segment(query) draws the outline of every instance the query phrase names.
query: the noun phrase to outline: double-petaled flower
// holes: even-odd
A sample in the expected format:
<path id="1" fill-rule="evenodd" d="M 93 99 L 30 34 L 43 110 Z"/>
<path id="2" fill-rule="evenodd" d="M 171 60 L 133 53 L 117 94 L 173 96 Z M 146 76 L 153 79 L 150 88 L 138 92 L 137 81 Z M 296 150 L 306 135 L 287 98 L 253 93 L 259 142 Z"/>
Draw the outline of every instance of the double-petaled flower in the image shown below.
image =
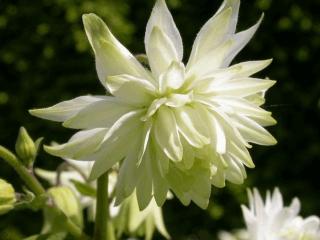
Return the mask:
<path id="1" fill-rule="evenodd" d="M 295 197 L 289 207 L 284 206 L 282 195 L 276 187 L 272 195 L 267 191 L 266 201 L 263 201 L 261 195 L 256 189 L 248 192 L 249 200 L 249 207 L 241 206 L 246 224 L 247 237 L 243 239 L 252 240 L 315 240 L 320 239 L 320 219 L 316 216 L 310 216 L 306 218 L 299 217 L 300 205 L 300 201 Z"/>
<path id="2" fill-rule="evenodd" d="M 254 164 L 248 151 L 252 143 L 263 145 L 272 145 L 277 141 L 263 128 L 276 123 L 269 112 L 262 109 L 265 91 L 273 85 L 275 81 L 250 77 L 269 65 L 272 60 L 250 61 L 229 66 L 236 54 L 245 46 L 255 33 L 261 21 L 245 31 L 235 33 L 240 0 L 225 0 L 219 10 L 202 28 L 196 38 L 187 64 L 182 63 L 183 47 L 181 37 L 164 0 L 157 0 L 146 28 L 145 39 L 145 47 L 150 69 L 146 68 L 115 38 L 102 20 L 94 14 L 85 14 L 83 18 L 86 33 L 95 55 L 97 73 L 100 81 L 111 96 L 83 96 L 43 109 L 31 110 L 31 114 L 46 119 L 63 122 L 63 126 L 80 130 L 65 144 L 45 148 L 49 153 L 61 157 L 94 162 L 90 177 L 94 180 L 117 163 L 120 167 L 116 193 L 116 202 L 120 203 L 135 190 L 140 208 L 145 208 L 153 197 L 160 207 L 165 200 L 170 188 L 185 206 L 193 201 L 202 208 L 207 207 L 212 185 L 223 188 L 226 180 L 240 184 L 246 176 L 245 166 L 252 168 Z"/>
<path id="3" fill-rule="evenodd" d="M 246 228 L 233 232 L 235 233 L 224 232 L 220 232 L 219 237 L 220 240 L 316 240 L 320 239 L 320 219 L 316 216 L 310 216 L 306 218 L 302 218 L 299 214 L 300 208 L 300 201 L 296 198 L 294 198 L 289 206 L 284 206 L 283 199 L 281 194 L 277 187 L 272 194 L 268 191 L 264 202 L 257 189 L 248 192 L 249 202 L 249 207 L 242 205 L 242 210 L 244 218 L 246 224 Z"/>

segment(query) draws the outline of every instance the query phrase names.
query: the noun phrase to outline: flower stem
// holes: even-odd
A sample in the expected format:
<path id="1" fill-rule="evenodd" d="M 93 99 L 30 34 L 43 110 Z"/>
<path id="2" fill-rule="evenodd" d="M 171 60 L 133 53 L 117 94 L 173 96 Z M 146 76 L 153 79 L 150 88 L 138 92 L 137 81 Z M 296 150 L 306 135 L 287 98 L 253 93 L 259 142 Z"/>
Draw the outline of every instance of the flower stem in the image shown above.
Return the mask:
<path id="1" fill-rule="evenodd" d="M 109 205 L 108 188 L 108 171 L 98 178 L 97 183 L 97 202 L 95 223 L 94 236 L 93 240 L 115 240 L 115 237 L 113 229 L 112 224 L 110 221 Z"/>
<path id="2" fill-rule="evenodd" d="M 10 166 L 14 168 L 21 178 L 32 192 L 37 196 L 41 195 L 45 193 L 45 190 L 40 183 L 30 171 L 30 170 L 25 167 L 12 152 L 0 145 L 0 157 L 4 159 Z"/>

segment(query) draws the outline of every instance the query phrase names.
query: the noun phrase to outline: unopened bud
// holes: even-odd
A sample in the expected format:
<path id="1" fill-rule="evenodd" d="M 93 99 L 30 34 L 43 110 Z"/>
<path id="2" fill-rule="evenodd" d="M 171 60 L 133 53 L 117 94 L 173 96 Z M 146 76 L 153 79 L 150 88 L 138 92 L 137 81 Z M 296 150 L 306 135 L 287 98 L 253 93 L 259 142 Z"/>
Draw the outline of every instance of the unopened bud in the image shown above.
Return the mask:
<path id="1" fill-rule="evenodd" d="M 15 149 L 18 156 L 21 160 L 23 164 L 27 167 L 31 167 L 35 159 L 37 152 L 37 148 L 34 142 L 24 127 L 21 127 L 19 131 L 18 137 L 16 142 Z"/>
<path id="2" fill-rule="evenodd" d="M 79 227 L 82 227 L 83 223 L 82 214 L 82 210 L 79 202 L 73 191 L 69 188 L 60 186 L 62 187 L 53 187 L 48 190 L 48 192 L 52 199 L 54 204 L 57 208 L 58 212 L 62 212 L 64 216 L 68 218 Z M 63 222 L 63 219 L 60 220 Z"/>
<path id="3" fill-rule="evenodd" d="M 14 204 L 16 201 L 15 191 L 11 184 L 7 183 L 5 180 L 1 179 L 0 180 L 0 215 L 4 214 L 8 212 L 14 208 Z"/>

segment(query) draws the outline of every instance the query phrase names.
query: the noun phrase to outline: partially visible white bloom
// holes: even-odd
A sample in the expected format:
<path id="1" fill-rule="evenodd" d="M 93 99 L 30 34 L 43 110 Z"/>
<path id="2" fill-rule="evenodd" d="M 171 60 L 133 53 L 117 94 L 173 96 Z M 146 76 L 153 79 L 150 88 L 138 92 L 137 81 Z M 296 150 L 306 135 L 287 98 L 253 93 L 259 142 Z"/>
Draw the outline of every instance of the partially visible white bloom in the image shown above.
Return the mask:
<path id="1" fill-rule="evenodd" d="M 253 192 L 248 191 L 249 203 L 249 207 L 242 205 L 242 209 L 247 229 L 248 236 L 248 240 L 320 240 L 320 220 L 317 216 L 312 216 L 304 219 L 298 215 L 300 210 L 300 201 L 296 198 L 294 198 L 291 204 L 286 208 L 283 204 L 283 200 L 280 191 L 276 188 L 272 195 L 268 191 L 265 202 L 263 201 L 261 196 L 257 189 L 254 189 Z"/>
<path id="2" fill-rule="evenodd" d="M 248 236 L 248 232 L 244 229 L 239 229 L 241 230 L 236 230 L 231 233 L 231 232 L 224 231 L 220 231 L 218 235 L 218 239 L 221 240 L 249 240 Z"/>
<path id="3" fill-rule="evenodd" d="M 145 48 L 151 70 L 146 68 L 116 39 L 103 21 L 94 14 L 83 14 L 84 27 L 95 56 L 96 69 L 99 80 L 111 96 L 83 96 L 57 104 L 49 108 L 30 110 L 31 114 L 49 120 L 63 122 L 63 126 L 79 130 L 67 143 L 57 146 L 44 148 L 52 155 L 79 160 L 95 161 L 89 178 L 96 179 L 117 163 L 120 167 L 116 191 L 116 203 L 120 204 L 135 191 L 140 209 L 146 208 L 153 197 L 160 207 L 166 200 L 167 194 L 170 188 L 185 206 L 192 201 L 204 209 L 208 206 L 212 185 L 224 188 L 226 180 L 240 185 L 246 177 L 245 167 L 253 168 L 254 164 L 248 150 L 253 144 L 272 145 L 276 143 L 275 139 L 264 127 L 274 125 L 276 122 L 269 112 L 260 107 L 265 102 L 264 93 L 276 82 L 251 76 L 269 66 L 272 60 L 250 61 L 229 65 L 235 57 L 251 39 L 261 23 L 262 17 L 255 25 L 241 32 L 236 32 L 240 0 L 225 0 L 215 15 L 206 22 L 196 37 L 187 63 L 183 63 L 183 48 L 182 39 L 164 0 L 157 0 L 146 27 L 145 38 Z"/>
<path id="4" fill-rule="evenodd" d="M 119 214 L 114 218 L 116 229 L 117 235 L 120 236 L 125 232 L 129 235 L 140 236 L 144 236 L 145 240 L 151 240 L 155 229 L 156 229 L 167 239 L 171 238 L 168 233 L 163 220 L 162 209 L 156 203 L 154 199 L 149 203 L 148 207 L 141 211 L 139 209 L 138 202 L 135 194 L 133 194 L 128 198 L 121 204 L 121 208 Z"/>
<path id="5" fill-rule="evenodd" d="M 319 217 L 315 216 L 311 216 L 304 219 L 302 217 L 298 216 L 299 217 L 294 218 L 294 220 L 289 223 L 281 233 L 281 239 L 290 240 L 320 240 L 320 221 Z"/>
<path id="6" fill-rule="evenodd" d="M 169 235 L 164 224 L 161 207 L 158 207 L 154 200 L 151 201 L 147 207 L 142 211 L 139 210 L 137 199 L 135 194 L 133 194 L 118 206 L 115 206 L 114 201 L 110 204 L 110 215 L 115 224 L 115 227 L 119 236 L 123 233 L 136 234 L 142 231 L 145 238 L 150 240 L 156 228 L 165 238 L 169 238 Z M 94 219 L 96 208 L 96 200 L 94 197 L 84 196 L 78 192 L 73 182 L 74 181 L 88 184 L 95 189 L 96 184 L 96 180 L 89 183 L 85 180 L 89 177 L 93 163 L 91 162 L 76 161 L 71 159 L 65 159 L 66 162 L 73 167 L 67 168 L 60 172 L 59 181 L 60 185 L 69 187 L 73 191 L 80 201 L 81 206 L 88 209 L 88 213 L 89 220 L 93 221 Z M 35 171 L 38 176 L 48 181 L 52 185 L 56 185 L 58 176 L 58 171 L 49 171 L 41 169 L 36 169 Z M 113 171 L 109 173 L 109 182 L 108 186 L 109 196 L 114 191 L 117 179 L 117 173 Z M 170 199 L 170 194 L 166 197 Z"/>
<path id="7" fill-rule="evenodd" d="M 50 171 L 39 168 L 35 169 L 35 173 L 40 177 L 48 181 L 52 185 L 56 185 L 59 181 L 59 185 L 66 186 L 70 188 L 74 192 L 78 198 L 82 207 L 84 208 L 88 208 L 89 214 L 88 216 L 90 220 L 94 220 L 96 205 L 96 199 L 92 197 L 83 195 L 76 189 L 74 181 L 88 184 L 95 189 L 96 181 L 87 182 L 93 163 L 89 161 L 88 162 L 72 160 L 73 159 L 63 159 L 72 167 L 67 167 L 66 169 L 62 169 L 59 174 L 57 171 Z M 108 189 L 109 195 L 114 190 L 116 183 L 116 175 L 116 173 L 109 174 L 109 182 Z M 110 204 L 110 213 L 112 217 L 118 214 L 119 208 L 118 206 L 114 206 L 114 201 L 113 204 Z M 57 175 L 60 174 L 60 176 Z"/>

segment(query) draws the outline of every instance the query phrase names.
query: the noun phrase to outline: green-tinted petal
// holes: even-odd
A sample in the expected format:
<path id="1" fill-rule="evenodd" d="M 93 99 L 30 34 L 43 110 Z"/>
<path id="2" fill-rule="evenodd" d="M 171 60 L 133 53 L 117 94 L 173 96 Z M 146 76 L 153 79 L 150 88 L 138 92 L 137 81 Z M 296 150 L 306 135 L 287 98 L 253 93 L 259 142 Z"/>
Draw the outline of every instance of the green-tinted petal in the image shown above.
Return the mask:
<path id="1" fill-rule="evenodd" d="M 141 111 L 133 111 L 124 115 L 112 126 L 104 137 L 99 151 L 89 157 L 89 159 L 94 160 L 95 162 L 90 175 L 91 180 L 95 179 L 101 175 L 109 169 L 116 163 L 123 159 L 129 153 L 130 147 L 130 142 L 134 141 L 139 134 L 142 130 L 142 123 L 140 120 L 141 115 Z"/>
<path id="2" fill-rule="evenodd" d="M 185 79 L 185 69 L 183 64 L 179 62 L 172 62 L 167 70 L 164 74 L 160 76 L 159 83 L 159 88 L 161 93 L 167 92 L 169 90 L 176 90 L 180 88 L 183 84 Z"/>
<path id="3" fill-rule="evenodd" d="M 196 110 L 190 107 L 186 106 L 185 107 L 181 107 L 174 110 L 178 126 L 179 131 L 189 143 L 190 144 L 195 147 L 200 148 L 204 146 L 205 145 L 210 143 L 210 139 L 208 135 L 207 134 L 207 130 L 204 123 L 202 121 Z"/>
<path id="4" fill-rule="evenodd" d="M 64 101 L 53 106 L 48 108 L 35 109 L 29 110 L 30 114 L 44 119 L 48 119 L 48 120 L 61 122 L 65 121 L 70 118 L 76 114 L 81 110 L 87 106 L 95 102 L 100 101 L 106 98 L 105 96 L 82 96 L 72 99 L 73 100 Z"/>
<path id="5" fill-rule="evenodd" d="M 53 155 L 58 156 L 64 158 L 79 159 L 84 159 L 90 154 L 94 152 L 99 147 L 101 142 L 109 129 L 101 128 L 97 129 L 93 129 L 84 131 L 80 131 L 75 134 L 71 138 L 67 143 L 59 145 L 47 146 L 44 147 L 47 152 Z"/>
<path id="6" fill-rule="evenodd" d="M 121 75 L 111 76 L 107 78 L 106 84 L 111 94 L 117 97 L 123 101 L 129 104 L 145 105 L 149 104 L 151 102 L 156 90 L 154 86 L 150 81 L 132 76 L 123 74 Z"/>
<path id="7" fill-rule="evenodd" d="M 277 142 L 275 138 L 266 130 L 258 124 L 252 120 L 244 116 L 237 115 L 235 123 L 237 126 L 240 132 L 247 141 L 261 145 L 275 145 Z"/>
<path id="8" fill-rule="evenodd" d="M 158 27 L 157 26 L 153 28 L 149 40 L 149 42 L 147 51 L 149 63 L 153 74 L 157 78 L 163 73 L 165 72 L 172 62 L 176 62 L 179 61 L 178 53 L 177 53 L 175 48 L 168 36 Z"/>
<path id="9" fill-rule="evenodd" d="M 124 74 L 129 74 L 137 77 L 141 77 L 149 79 L 149 75 L 145 69 L 125 47 L 114 37 L 104 22 L 96 15 L 91 13 L 92 14 L 83 14 L 83 21 L 86 33 L 89 41 L 92 47 L 95 54 L 96 62 L 96 67 L 99 79 L 104 86 L 107 76 L 113 75 Z"/>
<path id="10" fill-rule="evenodd" d="M 153 212 L 153 216 L 155 225 L 157 229 L 166 239 L 170 239 L 170 236 L 165 226 L 163 219 L 162 209 L 160 207 L 156 207 L 155 205 Z"/>
<path id="11" fill-rule="evenodd" d="M 224 42 L 218 47 L 211 50 L 210 50 L 194 64 L 187 65 L 186 72 L 187 77 L 190 77 L 195 76 L 198 78 L 204 77 L 208 75 L 210 76 L 210 75 L 218 69 L 221 68 L 226 57 L 232 47 L 235 43 L 234 40 L 229 39 Z"/>
<path id="12" fill-rule="evenodd" d="M 230 6 L 211 18 L 202 28 L 195 39 L 189 61 L 187 65 L 188 70 L 191 66 L 196 64 L 210 52 L 214 49 L 218 47 L 218 45 L 225 41 L 227 36 L 230 31 L 230 22 L 233 10 Z"/>
<path id="13" fill-rule="evenodd" d="M 233 39 L 235 43 L 230 50 L 229 54 L 226 57 L 224 62 L 222 66 L 226 67 L 229 66 L 229 65 L 233 59 L 246 45 L 251 39 L 259 27 L 263 19 L 264 15 L 262 13 L 262 15 L 257 23 L 250 28 L 234 35 L 232 38 Z"/>
<path id="14" fill-rule="evenodd" d="M 159 27 L 159 28 L 162 32 L 166 34 L 172 43 L 178 55 L 178 59 L 181 60 L 183 56 L 183 49 L 182 40 L 179 32 L 169 11 L 166 5 L 165 0 L 157 0 L 147 24 L 145 36 L 145 40 L 146 52 L 148 53 L 149 46 L 150 42 L 150 37 L 152 30 L 153 32 L 154 27 Z"/>
<path id="15" fill-rule="evenodd" d="M 62 125 L 69 128 L 81 129 L 100 128 L 108 128 L 112 126 L 121 116 L 130 111 L 133 110 L 133 107 L 121 102 L 117 101 L 112 97 L 107 98 L 109 99 L 102 100 L 91 104 L 84 108 L 72 117 L 67 120 Z"/>
<path id="16" fill-rule="evenodd" d="M 207 90 L 207 91 L 212 93 L 213 97 L 215 95 L 222 96 L 245 97 L 268 89 L 273 86 L 276 82 L 272 80 L 266 80 L 251 78 L 242 78 L 240 79 L 235 79 L 222 84 L 216 84 L 218 85 L 212 84 Z"/>
<path id="17" fill-rule="evenodd" d="M 181 161 L 183 153 L 183 149 L 180 140 L 178 132 L 176 120 L 174 115 L 172 111 L 167 107 L 161 107 L 158 111 L 154 127 L 154 132 L 156 140 L 164 152 L 171 160 L 176 161 Z"/>
<path id="18" fill-rule="evenodd" d="M 145 154 L 143 159 L 139 167 L 139 177 L 140 179 L 137 184 L 136 189 L 136 193 L 139 207 L 140 211 L 144 209 L 149 205 L 150 201 L 152 198 L 152 177 L 151 158 L 150 153 L 148 150 Z"/>

